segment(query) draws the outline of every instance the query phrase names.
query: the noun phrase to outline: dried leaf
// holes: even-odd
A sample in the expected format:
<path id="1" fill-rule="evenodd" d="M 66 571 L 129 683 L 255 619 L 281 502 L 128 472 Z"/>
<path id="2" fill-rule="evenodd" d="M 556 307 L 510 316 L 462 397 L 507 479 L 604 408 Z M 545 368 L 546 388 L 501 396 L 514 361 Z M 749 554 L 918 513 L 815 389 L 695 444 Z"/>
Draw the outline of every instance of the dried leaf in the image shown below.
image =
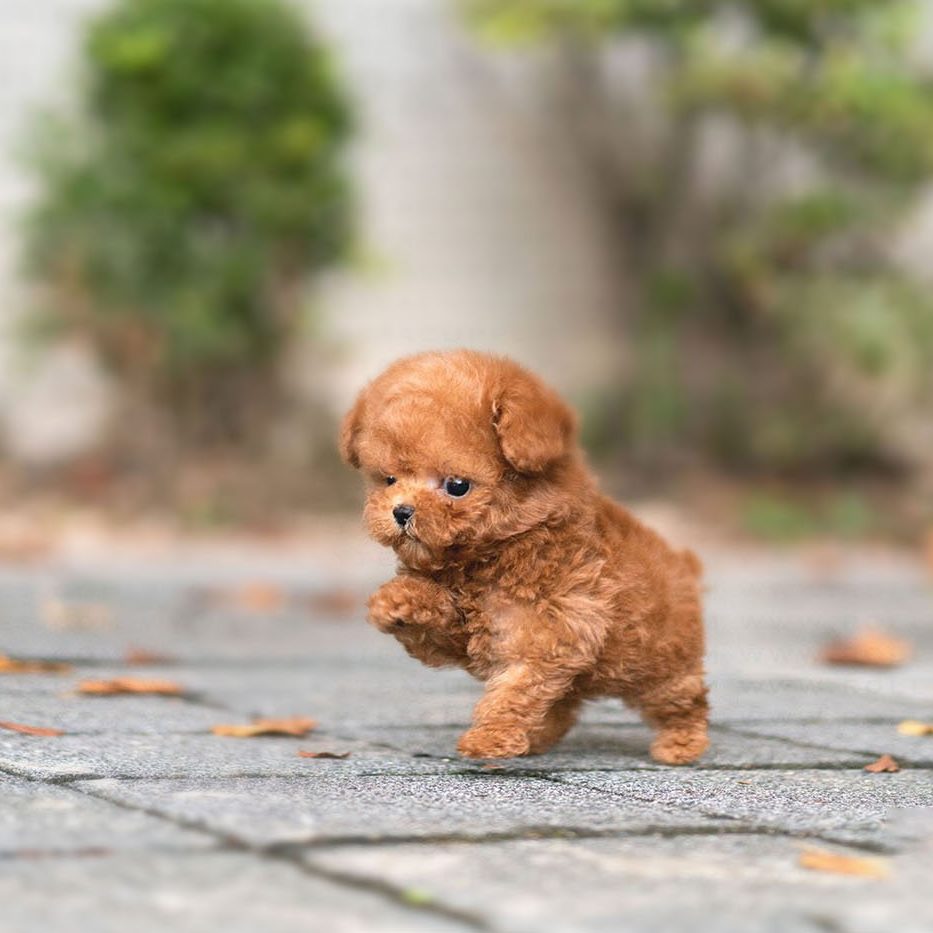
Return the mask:
<path id="1" fill-rule="evenodd" d="M 280 611 L 285 603 L 285 595 L 280 587 L 271 584 L 256 582 L 244 586 L 231 592 L 229 602 L 237 608 L 251 612 L 260 613 L 270 613 Z"/>
<path id="2" fill-rule="evenodd" d="M 175 659 L 171 656 L 143 648 L 129 647 L 126 651 L 124 657 L 125 664 L 140 666 L 166 664 L 174 663 Z"/>
<path id="3" fill-rule="evenodd" d="M 872 773 L 894 773 L 901 770 L 899 765 L 895 759 L 888 754 L 884 754 L 875 761 L 870 764 L 865 766 L 864 771 Z"/>
<path id="4" fill-rule="evenodd" d="M 900 734 L 913 737 L 929 736 L 933 735 L 933 723 L 929 723 L 913 720 L 904 720 L 897 726 L 897 730 Z"/>
<path id="5" fill-rule="evenodd" d="M 887 878 L 890 872 L 888 864 L 878 859 L 845 855 L 817 849 L 807 849 L 800 854 L 799 863 L 802 867 L 812 870 L 848 875 L 876 878 Z"/>
<path id="6" fill-rule="evenodd" d="M 85 680 L 78 685 L 77 690 L 80 694 L 95 695 L 146 694 L 173 696 L 183 695 L 184 689 L 175 681 L 129 677 L 119 677 L 108 680 Z"/>
<path id="7" fill-rule="evenodd" d="M 341 588 L 335 588 L 314 593 L 309 597 L 308 608 L 314 614 L 341 618 L 352 617 L 362 610 L 364 601 L 360 594 L 351 589 Z"/>
<path id="8" fill-rule="evenodd" d="M 64 734 L 61 730 L 50 728 L 30 726 L 12 722 L 4 721 L 0 721 L 0 729 L 2 729 L 33 736 L 50 737 L 60 736 Z"/>
<path id="9" fill-rule="evenodd" d="M 65 663 L 37 660 L 16 659 L 0 654 L 0 674 L 24 674 L 47 673 L 68 673 L 71 669 L 71 665 Z"/>
<path id="10" fill-rule="evenodd" d="M 823 650 L 820 656 L 821 661 L 828 664 L 880 667 L 894 667 L 900 665 L 910 656 L 911 646 L 907 641 L 891 636 L 876 628 L 865 628 L 850 639 L 841 640 L 828 644 Z"/>
<path id="11" fill-rule="evenodd" d="M 297 754 L 299 758 L 322 759 L 333 759 L 342 760 L 350 757 L 350 752 L 335 753 L 335 752 L 324 751 L 316 752 L 303 750 L 299 750 Z"/>
<path id="12" fill-rule="evenodd" d="M 294 717 L 283 719 L 256 719 L 252 724 L 232 725 L 219 725 L 212 727 L 212 733 L 219 736 L 243 738 L 272 735 L 303 737 L 316 727 L 317 722 L 311 718 Z"/>

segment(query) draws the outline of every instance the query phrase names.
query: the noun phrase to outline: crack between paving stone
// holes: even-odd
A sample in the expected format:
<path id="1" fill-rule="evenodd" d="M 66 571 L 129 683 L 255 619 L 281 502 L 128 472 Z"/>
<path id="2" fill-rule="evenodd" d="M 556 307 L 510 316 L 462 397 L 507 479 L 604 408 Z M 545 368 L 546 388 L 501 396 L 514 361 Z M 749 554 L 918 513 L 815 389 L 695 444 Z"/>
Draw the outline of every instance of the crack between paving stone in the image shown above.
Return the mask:
<path id="1" fill-rule="evenodd" d="M 0 773 L 33 781 L 61 785 L 84 781 L 114 780 L 127 783 L 140 782 L 157 782 L 180 781 L 207 777 L 207 775 L 189 772 L 156 775 L 77 772 L 52 775 L 40 775 L 25 769 L 19 770 L 8 765 L 0 765 Z M 312 764 L 306 772 L 232 772 L 211 776 L 216 780 L 303 780 L 315 772 Z M 353 776 L 358 777 L 431 777 L 450 774 L 448 772 L 414 772 L 406 770 L 383 770 L 363 771 L 353 770 Z"/>
<path id="2" fill-rule="evenodd" d="M 333 836 L 304 842 L 284 843 L 272 846 L 274 850 L 280 849 L 297 852 L 324 851 L 339 847 L 354 846 L 377 848 L 415 844 L 440 845 L 452 844 L 465 846 L 526 841 L 622 839 L 662 836 L 666 838 L 681 836 L 757 835 L 763 834 L 750 825 L 730 827 L 697 825 L 677 827 L 649 824 L 628 829 L 599 829 L 587 827 L 532 825 L 499 832 L 485 832 L 475 834 L 460 832 L 396 835 L 377 837 L 362 835 Z M 791 835 L 778 831 L 770 835 Z"/>
<path id="3" fill-rule="evenodd" d="M 682 826 L 650 825 L 627 829 L 598 829 L 581 827 L 530 826 L 497 833 L 489 832 L 480 834 L 458 833 L 396 835 L 376 838 L 360 835 L 335 836 L 304 842 L 274 844 L 269 848 L 274 851 L 293 851 L 297 853 L 317 850 L 326 851 L 339 847 L 354 846 L 369 848 L 383 848 L 399 845 L 423 844 L 464 845 L 498 844 L 525 841 L 659 838 L 741 836 L 784 838 L 811 842 L 815 841 L 877 854 L 894 854 L 896 849 L 875 843 L 861 843 L 827 834 L 789 830 L 760 823 L 742 822 L 740 818 L 723 815 L 714 817 L 703 813 L 703 819 L 719 819 L 731 821 L 733 825 L 716 824 L 707 826 L 693 825 Z"/>
<path id="4" fill-rule="evenodd" d="M 76 780 L 94 780 L 101 778 L 97 775 L 77 772 L 59 775 L 39 775 L 25 769 L 21 770 L 14 766 L 0 764 L 0 774 L 22 779 L 36 783 L 45 783 L 55 785 L 63 785 Z"/>
<path id="5" fill-rule="evenodd" d="M 710 722 L 710 728 L 730 729 L 736 726 L 741 726 L 774 723 L 778 722 L 799 725 L 858 725 L 862 724 L 877 725 L 890 725 L 895 726 L 906 717 L 867 717 L 863 716 L 830 718 L 820 717 L 785 717 L 775 716 L 750 719 L 732 718 Z"/>
<path id="6" fill-rule="evenodd" d="M 570 773 L 599 775 L 604 774 L 641 775 L 673 773 L 674 769 L 642 767 L 591 767 L 569 766 L 547 770 L 519 769 L 505 769 L 498 771 L 463 768 L 455 770 L 417 771 L 393 769 L 353 769 L 353 777 L 390 777 L 427 778 L 441 776 L 472 777 L 488 779 L 517 778 L 559 781 L 561 776 Z M 50 775 L 43 775 L 13 766 L 0 764 L 0 773 L 15 777 L 56 784 L 65 784 L 82 781 L 113 780 L 124 782 L 158 782 L 181 781 L 200 776 L 189 771 L 165 774 L 133 774 L 78 772 Z M 743 773 L 786 771 L 792 772 L 819 771 L 835 772 L 844 771 L 860 773 L 864 768 L 848 763 L 782 764 L 778 763 L 752 766 L 732 765 L 712 766 L 697 768 L 694 773 L 738 772 Z M 218 780 L 299 780 L 315 773 L 316 766 L 312 765 L 305 772 L 287 771 L 233 772 L 216 775 Z M 907 768 L 920 771 L 933 770 L 929 765 L 907 763 Z M 441 763 L 447 759 L 424 759 Z M 332 773 L 340 774 L 335 767 Z"/>
<path id="7" fill-rule="evenodd" d="M 853 761 L 817 760 L 813 762 L 781 762 L 705 764 L 699 763 L 695 768 L 699 771 L 781 771 L 824 770 L 828 771 L 857 770 L 861 766 Z M 753 729 L 721 724 L 711 724 L 711 730 L 717 730 L 738 737 L 763 739 L 785 743 L 793 747 L 809 750 L 815 750 L 831 756 L 850 754 L 854 756 L 877 757 L 878 751 L 869 751 L 834 749 L 818 744 L 757 732 Z M 647 766 L 616 767 L 605 765 L 591 767 L 570 764 L 565 768 L 547 771 L 532 767 L 523 769 L 508 769 L 509 774 L 531 777 L 541 777 L 558 770 L 576 770 L 596 773 L 607 772 L 648 772 L 665 773 L 676 769 Z M 404 756 L 412 754 L 400 746 L 387 742 L 378 742 L 359 737 L 341 736 L 332 733 L 328 735 L 339 741 L 366 741 L 372 748 L 391 751 Z M 908 759 L 901 757 L 911 768 L 924 770 L 932 766 L 922 760 Z M 420 757 L 434 761 L 462 761 L 458 758 L 426 754 Z M 874 720 L 857 719 L 850 721 L 855 724 L 868 722 L 874 724 Z M 890 724 L 900 721 L 887 719 L 878 720 L 878 724 Z M 466 768 L 462 771 L 454 772 L 467 774 L 475 772 Z M 434 726 L 425 728 L 438 729 L 450 728 L 445 726 Z M 618 724 L 621 728 L 634 727 L 627 724 Z M 804 720 L 792 720 L 804 724 Z M 823 724 L 826 720 L 814 720 Z"/>
<path id="8" fill-rule="evenodd" d="M 75 736 L 79 737 L 144 738 L 181 737 L 217 737 L 211 728 L 205 729 L 197 729 L 152 731 L 148 730 L 124 730 L 116 732 L 99 729 L 91 730 L 61 730 L 61 734 L 55 738 Z M 369 746 L 360 751 L 375 750 L 399 751 L 406 758 L 411 754 L 383 744 L 343 736 L 315 728 L 311 733 L 296 741 L 314 740 L 321 738 L 334 741 Z M 254 737 L 260 741 L 267 739 L 289 739 L 294 737 L 281 734 L 271 734 Z M 0 729 L 0 737 L 14 738 L 17 733 Z M 425 756 L 441 760 L 458 760 L 453 758 L 446 759 L 441 756 Z M 221 737 L 230 742 L 230 737 Z M 246 714 L 240 714 L 240 718 L 245 718 Z M 27 740 L 33 738 L 26 736 Z"/>
<path id="9" fill-rule="evenodd" d="M 467 775 L 537 777 L 546 779 L 552 776 L 569 773 L 608 774 L 670 774 L 679 772 L 676 766 L 667 767 L 650 765 L 621 767 L 615 766 L 588 766 L 569 763 L 562 767 L 531 769 L 508 768 L 504 767 L 488 772 L 478 769 L 464 769 L 448 773 Z M 694 768 L 690 773 L 735 772 L 749 773 L 757 771 L 862 771 L 861 765 L 851 762 L 823 762 L 817 761 L 813 763 L 780 763 L 701 765 Z"/>
<path id="10" fill-rule="evenodd" d="M 362 876 L 317 865 L 310 865 L 296 857 L 264 851 L 265 857 L 285 862 L 305 874 L 342 886 L 378 895 L 391 901 L 408 912 L 414 911 L 448 920 L 478 931 L 490 931 L 494 928 L 480 915 L 432 899 L 416 904 L 406 897 L 405 889 L 384 880 L 370 876 Z"/>
<path id="11" fill-rule="evenodd" d="M 885 716 L 871 717 L 860 716 L 850 717 L 783 717 L 775 716 L 750 719 L 735 717 L 718 720 L 711 720 L 709 724 L 710 729 L 727 728 L 736 723 L 781 722 L 790 722 L 802 724 L 857 724 L 861 723 L 897 725 L 904 717 Z M 462 721 L 454 722 L 425 724 L 416 722 L 384 724 L 377 722 L 368 722 L 356 721 L 353 725 L 367 729 L 380 729 L 386 732 L 413 730 L 429 732 L 438 732 L 457 729 L 462 730 L 469 728 L 469 724 Z M 649 730 L 648 726 L 642 722 L 620 721 L 613 719 L 598 719 L 581 722 L 574 727 L 574 734 L 584 731 L 589 727 L 612 728 L 623 730 Z"/>
<path id="12" fill-rule="evenodd" d="M 226 851 L 224 846 L 213 845 L 200 849 L 190 847 L 163 845 L 155 845 L 143 847 L 123 847 L 113 848 L 104 846 L 70 849 L 38 849 L 0 850 L 0 863 L 18 861 L 35 861 L 51 859 L 82 859 L 103 858 L 120 855 L 139 853 L 151 854 L 150 853 L 182 856 L 220 853 Z"/>
<path id="13" fill-rule="evenodd" d="M 749 834 L 769 835 L 779 835 L 795 838 L 820 841 L 832 844 L 846 846 L 865 852 L 891 854 L 898 851 L 896 847 L 889 846 L 882 842 L 858 841 L 836 836 L 826 832 L 787 829 L 745 817 L 709 810 L 700 810 L 705 819 L 724 820 L 745 828 Z M 589 790 L 616 798 L 639 801 L 654 805 L 660 803 L 656 799 L 635 793 L 621 794 L 609 788 L 583 784 Z M 688 808 L 675 805 L 665 805 L 669 812 L 678 815 L 691 813 Z M 544 779 L 567 786 L 568 782 L 557 779 Z"/>
<path id="14" fill-rule="evenodd" d="M 742 727 L 722 727 L 733 735 L 751 738 L 775 739 L 803 749 L 810 749 L 824 752 L 834 751 L 819 743 L 810 743 L 805 740 L 759 732 L 752 728 Z M 908 764 L 911 769 L 922 770 L 929 770 L 933 765 L 925 763 L 923 759 L 915 760 L 899 755 L 899 760 Z M 872 751 L 861 749 L 836 750 L 843 754 L 862 755 L 869 758 L 875 758 L 881 753 L 876 749 Z M 817 770 L 852 770 L 852 766 L 841 765 L 840 767 L 825 767 Z"/>

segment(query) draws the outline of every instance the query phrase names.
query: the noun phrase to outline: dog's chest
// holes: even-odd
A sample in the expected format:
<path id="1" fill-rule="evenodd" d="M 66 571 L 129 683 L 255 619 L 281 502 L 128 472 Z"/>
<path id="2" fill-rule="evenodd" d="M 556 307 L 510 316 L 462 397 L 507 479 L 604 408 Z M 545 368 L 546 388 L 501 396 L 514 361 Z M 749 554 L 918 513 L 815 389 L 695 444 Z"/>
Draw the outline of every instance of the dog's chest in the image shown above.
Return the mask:
<path id="1" fill-rule="evenodd" d="M 486 565 L 476 573 L 449 573 L 443 583 L 452 595 L 469 636 L 467 671 L 481 679 L 486 679 L 501 666 L 502 622 L 506 615 L 505 610 L 510 601 L 499 584 L 496 568 Z"/>
<path id="2" fill-rule="evenodd" d="M 487 625 L 490 595 L 495 589 L 495 585 L 486 574 L 467 574 L 462 572 L 449 575 L 443 583 L 452 595 L 456 606 L 465 623 L 471 631 Z"/>

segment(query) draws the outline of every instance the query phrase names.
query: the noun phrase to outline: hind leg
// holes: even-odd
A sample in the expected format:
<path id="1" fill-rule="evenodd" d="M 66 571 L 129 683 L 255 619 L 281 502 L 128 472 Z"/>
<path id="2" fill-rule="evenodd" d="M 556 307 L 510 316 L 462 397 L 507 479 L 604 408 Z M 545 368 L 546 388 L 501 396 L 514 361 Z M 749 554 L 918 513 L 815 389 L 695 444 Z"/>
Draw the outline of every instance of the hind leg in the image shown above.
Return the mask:
<path id="1" fill-rule="evenodd" d="M 707 698 L 707 690 L 701 674 L 693 674 L 672 679 L 654 687 L 646 693 L 633 699 L 633 704 L 639 708 L 645 720 L 656 729 L 657 733 L 651 747 L 651 755 L 655 760 L 665 764 L 678 765 L 693 762 L 701 756 L 708 746 L 707 727 L 709 708 Z"/>
<path id="2" fill-rule="evenodd" d="M 529 737 L 530 741 L 529 754 L 535 754 L 544 753 L 563 738 L 576 722 L 582 700 L 575 696 L 567 696 L 556 702 L 550 709 L 542 725 L 532 731 Z"/>

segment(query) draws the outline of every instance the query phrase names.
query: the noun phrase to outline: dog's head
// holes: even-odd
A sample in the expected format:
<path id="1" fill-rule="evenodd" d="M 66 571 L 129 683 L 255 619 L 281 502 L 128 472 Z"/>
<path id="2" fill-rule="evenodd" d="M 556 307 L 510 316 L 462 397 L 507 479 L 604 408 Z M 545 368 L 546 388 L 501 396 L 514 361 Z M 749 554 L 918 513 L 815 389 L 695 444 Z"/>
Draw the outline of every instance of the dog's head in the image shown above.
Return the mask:
<path id="1" fill-rule="evenodd" d="M 340 449 L 345 461 L 362 471 L 371 482 L 364 515 L 370 534 L 379 542 L 394 548 L 403 562 L 413 567 L 440 568 L 449 560 L 468 558 L 471 553 L 555 518 L 572 508 L 572 493 L 580 486 L 580 471 L 575 469 L 575 421 L 571 411 L 550 388 L 509 359 L 468 351 L 423 354 L 398 361 L 365 388 L 342 423 Z"/>

